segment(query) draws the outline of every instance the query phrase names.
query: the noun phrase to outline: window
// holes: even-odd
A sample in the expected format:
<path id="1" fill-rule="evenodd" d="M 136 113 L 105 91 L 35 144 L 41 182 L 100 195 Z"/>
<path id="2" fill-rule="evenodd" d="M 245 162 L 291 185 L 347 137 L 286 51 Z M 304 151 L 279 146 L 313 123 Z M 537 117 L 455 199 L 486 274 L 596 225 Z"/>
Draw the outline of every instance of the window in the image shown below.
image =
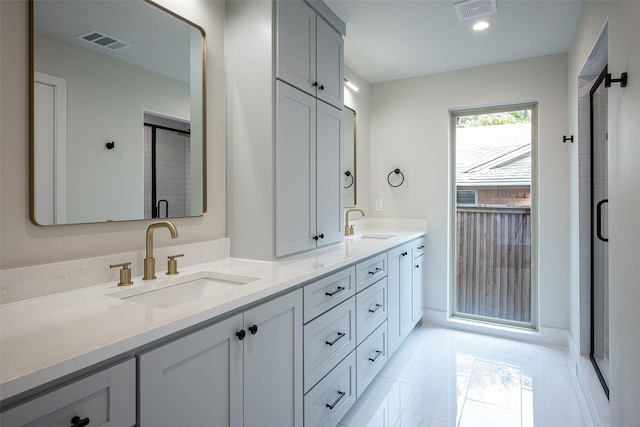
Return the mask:
<path id="1" fill-rule="evenodd" d="M 452 316 L 461 318 L 528 328 L 534 328 L 536 324 L 535 241 L 535 167 L 537 110 L 535 103 L 474 110 L 458 110 L 451 113 L 452 186 L 456 196 L 452 198 L 450 244 L 452 253 L 451 272 Z"/>

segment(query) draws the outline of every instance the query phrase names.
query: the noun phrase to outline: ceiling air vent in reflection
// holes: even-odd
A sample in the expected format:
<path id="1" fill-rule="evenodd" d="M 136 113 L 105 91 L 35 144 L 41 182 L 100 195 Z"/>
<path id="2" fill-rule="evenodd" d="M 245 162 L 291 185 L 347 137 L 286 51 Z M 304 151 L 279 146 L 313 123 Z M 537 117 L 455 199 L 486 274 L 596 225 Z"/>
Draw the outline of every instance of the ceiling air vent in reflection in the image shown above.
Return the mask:
<path id="1" fill-rule="evenodd" d="M 101 47 L 106 49 L 110 51 L 118 51 L 127 47 L 131 46 L 131 44 L 125 42 L 117 39 L 116 38 L 94 30 L 93 30 L 86 33 L 76 36 L 77 39 L 84 41 L 93 45 Z"/>
<path id="2" fill-rule="evenodd" d="M 465 0 L 454 3 L 457 14 L 460 20 L 466 20 L 497 12 L 496 0 Z"/>

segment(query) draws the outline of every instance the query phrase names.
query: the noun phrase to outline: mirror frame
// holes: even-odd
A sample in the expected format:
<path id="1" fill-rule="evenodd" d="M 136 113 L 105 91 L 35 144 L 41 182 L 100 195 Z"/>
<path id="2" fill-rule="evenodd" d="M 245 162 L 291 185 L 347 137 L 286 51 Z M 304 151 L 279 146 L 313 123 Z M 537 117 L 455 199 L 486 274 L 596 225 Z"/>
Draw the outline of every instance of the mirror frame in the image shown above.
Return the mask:
<path id="1" fill-rule="evenodd" d="M 353 205 L 348 205 L 345 199 L 343 204 L 344 208 L 357 207 L 357 160 L 356 156 L 357 150 L 357 114 L 355 109 L 344 105 L 344 109 L 353 112 L 353 167 L 352 176 L 354 180 L 353 187 Z M 343 193 L 343 200 L 344 198 L 344 191 Z"/>
<path id="2" fill-rule="evenodd" d="M 117 222 L 150 221 L 158 218 L 140 218 L 134 219 L 79 222 L 59 224 L 39 224 L 35 217 L 35 111 L 35 95 L 34 85 L 35 77 L 35 24 L 34 19 L 35 9 L 34 4 L 36 0 L 29 0 L 28 4 L 29 46 L 28 80 L 29 86 L 29 116 L 28 120 L 29 132 L 29 218 L 32 224 L 43 227 L 90 224 L 101 224 Z M 205 30 L 200 26 L 152 0 L 138 0 L 180 20 L 200 32 L 202 39 L 202 62 L 201 66 L 202 82 L 202 103 L 201 107 L 202 115 L 202 211 L 196 215 L 181 217 L 171 217 L 167 219 L 203 217 L 207 211 L 207 111 L 206 50 L 207 41 Z"/>

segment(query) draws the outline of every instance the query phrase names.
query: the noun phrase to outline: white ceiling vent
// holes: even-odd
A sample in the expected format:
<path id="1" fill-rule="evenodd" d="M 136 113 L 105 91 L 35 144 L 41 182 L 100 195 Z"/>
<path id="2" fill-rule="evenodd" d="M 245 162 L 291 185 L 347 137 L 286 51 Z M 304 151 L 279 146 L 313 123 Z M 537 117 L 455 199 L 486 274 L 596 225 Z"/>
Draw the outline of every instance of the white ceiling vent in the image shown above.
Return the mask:
<path id="1" fill-rule="evenodd" d="M 481 16 L 498 12 L 497 10 L 496 0 L 465 0 L 454 3 L 454 5 L 457 14 L 460 20 L 469 20 Z"/>
<path id="2" fill-rule="evenodd" d="M 118 51 L 132 45 L 130 44 L 98 31 L 93 30 L 79 35 L 75 37 L 90 44 L 104 48 L 110 51 Z"/>

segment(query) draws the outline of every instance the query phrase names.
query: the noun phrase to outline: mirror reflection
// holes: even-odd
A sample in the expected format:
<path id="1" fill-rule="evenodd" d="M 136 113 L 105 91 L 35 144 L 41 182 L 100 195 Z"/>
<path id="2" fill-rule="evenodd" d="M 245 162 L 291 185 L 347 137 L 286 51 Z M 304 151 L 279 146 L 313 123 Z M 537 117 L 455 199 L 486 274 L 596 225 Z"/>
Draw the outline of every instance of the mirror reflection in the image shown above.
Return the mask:
<path id="1" fill-rule="evenodd" d="M 356 111 L 346 106 L 343 110 L 344 116 L 344 163 L 343 170 L 344 204 L 345 208 L 355 207 L 357 202 L 356 195 L 356 138 Z"/>
<path id="2" fill-rule="evenodd" d="M 68 224 L 202 215 L 205 210 L 204 183 L 204 33 L 202 29 L 149 1 L 90 0 L 80 1 L 36 0 L 31 2 L 32 28 L 33 114 L 31 171 L 32 175 L 31 220 L 38 225 Z"/>

